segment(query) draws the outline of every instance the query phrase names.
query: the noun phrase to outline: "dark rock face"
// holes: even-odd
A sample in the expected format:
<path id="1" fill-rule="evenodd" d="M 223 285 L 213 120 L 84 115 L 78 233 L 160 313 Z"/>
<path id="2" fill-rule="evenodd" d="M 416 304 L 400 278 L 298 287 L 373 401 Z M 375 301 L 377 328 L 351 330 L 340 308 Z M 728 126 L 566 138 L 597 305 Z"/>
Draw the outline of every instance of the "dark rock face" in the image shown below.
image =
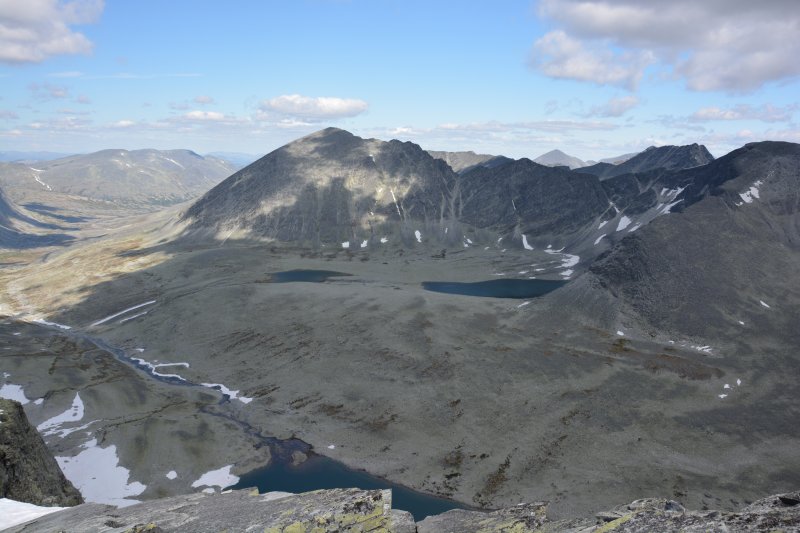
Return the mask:
<path id="1" fill-rule="evenodd" d="M 796 319 L 800 298 L 795 281 L 800 277 L 800 144 L 765 142 L 748 145 L 706 166 L 680 171 L 667 177 L 675 183 L 684 183 L 682 211 L 674 216 L 662 217 L 622 241 L 607 254 L 599 258 L 590 270 L 600 282 L 653 326 L 662 330 L 677 330 L 692 334 L 702 334 L 712 330 L 724 331 L 732 316 L 743 317 L 769 309 L 759 302 L 784 301 L 783 313 L 774 313 L 765 325 L 779 337 L 799 340 L 790 322 Z"/>
<path id="2" fill-rule="evenodd" d="M 609 208 L 609 201 L 598 179 L 592 175 L 574 173 L 562 167 L 551 168 L 533 162 L 527 159 L 521 159 L 492 168 L 477 168 L 462 175 L 460 185 L 460 219 L 468 224 L 482 228 L 493 228 L 504 234 L 517 228 L 522 234 L 543 235 L 570 235 L 594 220 Z"/>
<path id="3" fill-rule="evenodd" d="M 29 423 L 21 405 L 13 400 L 0 399 L 0 497 L 46 506 L 73 506 L 83 502 L 81 495 L 64 476 L 54 458 L 37 432 Z"/>
<path id="4" fill-rule="evenodd" d="M 599 163 L 595 165 L 579 168 L 579 172 L 593 174 L 603 179 L 630 173 L 640 172 L 657 169 L 677 170 L 706 165 L 715 159 L 704 146 L 696 144 L 684 146 L 673 146 L 651 147 L 644 151 L 617 165 L 606 163 Z"/>

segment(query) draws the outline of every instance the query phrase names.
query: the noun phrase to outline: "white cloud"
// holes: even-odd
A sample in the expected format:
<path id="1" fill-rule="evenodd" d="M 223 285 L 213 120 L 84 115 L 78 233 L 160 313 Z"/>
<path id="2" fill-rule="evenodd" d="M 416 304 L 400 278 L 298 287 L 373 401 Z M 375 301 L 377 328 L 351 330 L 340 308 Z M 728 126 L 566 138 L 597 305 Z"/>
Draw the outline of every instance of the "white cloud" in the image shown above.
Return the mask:
<path id="1" fill-rule="evenodd" d="M 0 119 L 4 120 L 8 120 L 19 119 L 18 115 L 14 112 L 9 110 L 0 110 Z"/>
<path id="2" fill-rule="evenodd" d="M 766 122 L 787 122 L 791 120 L 794 112 L 797 108 L 797 105 L 781 107 L 778 107 L 766 104 L 759 107 L 755 107 L 745 104 L 740 104 L 731 108 L 725 109 L 713 106 L 699 109 L 691 115 L 690 120 L 697 122 L 716 121 L 745 120 L 754 120 Z"/>
<path id="3" fill-rule="evenodd" d="M 593 82 L 602 85 L 611 85 L 623 87 L 632 90 L 636 88 L 643 74 L 645 67 L 653 60 L 648 52 L 615 53 L 601 45 L 587 48 L 582 41 L 571 37 L 561 30 L 557 30 L 548 33 L 536 41 L 530 60 L 530 64 L 548 76 L 554 78 Z"/>
<path id="4" fill-rule="evenodd" d="M 183 118 L 195 121 L 213 121 L 217 122 L 227 120 L 224 114 L 219 112 L 207 111 L 194 110 L 187 113 L 183 115 Z"/>
<path id="5" fill-rule="evenodd" d="M 261 102 L 261 110 L 267 112 L 271 111 L 284 115 L 309 120 L 318 120 L 351 117 L 361 114 L 368 109 L 368 103 L 362 100 L 333 97 L 309 97 L 296 94 L 283 95 Z"/>
<path id="6" fill-rule="evenodd" d="M 137 123 L 136 122 L 129 120 L 120 120 L 112 124 L 112 127 L 117 128 L 128 128 L 133 126 Z"/>
<path id="7" fill-rule="evenodd" d="M 74 0 L 70 2 L 63 2 L 56 0 L 1 0 L 0 5 L 0 62 L 13 64 L 38 63 L 52 56 L 70 54 L 89 54 L 92 50 L 92 43 L 82 34 L 71 29 L 70 25 L 94 23 L 99 17 L 104 7 L 103 0 Z"/>
<path id="8" fill-rule="evenodd" d="M 61 99 L 69 97 L 69 89 L 64 86 L 56 85 L 47 83 L 40 85 L 36 83 L 31 83 L 28 88 L 36 99 L 40 100 Z"/>
<path id="9" fill-rule="evenodd" d="M 193 101 L 198 104 L 205 105 L 214 104 L 215 102 L 214 98 L 210 96 L 205 95 L 201 95 L 194 98 Z"/>
<path id="10" fill-rule="evenodd" d="M 627 95 L 627 96 L 612 98 L 607 102 L 600 106 L 593 107 L 587 116 L 610 117 L 619 117 L 623 115 L 628 111 L 636 107 L 639 103 L 639 99 L 633 95 Z"/>
<path id="11" fill-rule="evenodd" d="M 750 92 L 769 82 L 797 77 L 800 73 L 800 41 L 797 37 L 800 26 L 800 3 L 795 0 L 765 0 L 754 2 L 747 0 L 675 0 L 643 3 L 639 0 L 540 0 L 540 14 L 554 21 L 559 28 L 538 40 L 534 46 L 534 65 L 549 76 L 631 87 L 632 82 L 642 76 L 649 63 L 642 60 L 644 56 L 656 61 L 673 75 L 684 79 L 690 89 L 702 91 Z"/>

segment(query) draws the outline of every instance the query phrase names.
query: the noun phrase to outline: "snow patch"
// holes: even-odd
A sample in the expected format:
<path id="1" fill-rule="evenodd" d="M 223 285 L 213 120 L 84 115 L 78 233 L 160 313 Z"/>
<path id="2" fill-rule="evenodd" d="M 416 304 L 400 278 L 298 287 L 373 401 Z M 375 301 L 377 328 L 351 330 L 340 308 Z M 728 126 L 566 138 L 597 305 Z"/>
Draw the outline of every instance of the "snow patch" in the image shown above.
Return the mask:
<path id="1" fill-rule="evenodd" d="M 65 507 L 49 507 L 39 506 L 24 502 L 20 502 L 5 498 L 0 498 L 0 530 L 4 530 L 13 526 L 19 525 L 54 512 L 66 509 Z"/>
<path id="2" fill-rule="evenodd" d="M 388 238 L 384 236 L 380 240 L 381 243 L 384 244 L 387 242 L 388 242 Z"/>
<path id="3" fill-rule="evenodd" d="M 148 311 L 145 311 L 138 313 L 129 317 L 124 318 L 118 321 L 118 324 L 122 324 L 128 321 L 138 318 L 147 314 L 148 314 Z"/>
<path id="4" fill-rule="evenodd" d="M 135 362 L 138 366 L 143 367 L 152 375 L 158 377 L 170 379 L 176 379 L 185 382 L 188 380 L 177 374 L 166 374 L 158 372 L 157 368 L 173 366 L 183 366 L 189 369 L 189 364 L 185 362 L 175 363 L 171 363 L 153 364 L 143 359 L 131 357 L 131 360 Z"/>
<path id="5" fill-rule="evenodd" d="M 623 331 L 619 330 L 616 332 L 618 336 L 623 336 L 625 335 Z"/>
<path id="6" fill-rule="evenodd" d="M 61 438 L 77 430 L 79 428 L 63 429 L 60 427 L 64 424 L 77 422 L 82 420 L 84 415 L 84 405 L 78 392 L 76 395 L 70 407 L 63 412 L 43 422 L 37 426 L 37 430 L 45 436 L 56 434 L 60 434 Z"/>
<path id="7" fill-rule="evenodd" d="M 334 444 L 330 444 L 326 447 L 331 450 L 335 449 L 336 446 Z"/>
<path id="8" fill-rule="evenodd" d="M 604 221 L 600 223 L 597 229 L 602 229 L 608 222 L 609 221 Z"/>
<path id="9" fill-rule="evenodd" d="M 360 245 L 361 248 L 367 248 L 368 242 L 368 240 L 363 240 Z"/>
<path id="10" fill-rule="evenodd" d="M 231 474 L 232 465 L 228 465 L 218 469 L 207 472 L 191 484 L 192 488 L 207 487 L 212 487 L 216 486 L 222 489 L 229 486 L 234 485 L 239 481 L 239 477 Z"/>
<path id="11" fill-rule="evenodd" d="M 149 305 L 156 303 L 156 300 L 152 300 L 128 308 L 108 316 L 97 321 L 91 324 L 91 327 L 97 326 L 116 318 L 129 312 L 143 307 Z"/>
<path id="12" fill-rule="evenodd" d="M 178 476 L 177 472 L 173 470 L 171 470 L 164 476 L 168 479 L 173 480 L 177 478 Z"/>
<path id="13" fill-rule="evenodd" d="M 414 232 L 417 242 L 420 243 L 422 242 L 422 235 L 420 231 L 419 230 L 415 230 L 415 232 Z"/>
<path id="14" fill-rule="evenodd" d="M 762 180 L 757 180 L 759 181 L 754 182 L 752 186 L 746 191 L 743 193 L 738 194 L 742 199 L 744 203 L 752 203 L 754 199 L 759 199 L 760 197 L 759 186 L 763 184 Z"/>
<path id="15" fill-rule="evenodd" d="M 21 404 L 24 405 L 31 401 L 25 396 L 24 391 L 22 386 L 13 384 L 3 384 L 0 388 L 0 398 L 17 401 Z"/>
<path id="16" fill-rule="evenodd" d="M 762 306 L 766 308 L 771 308 L 770 305 L 769 305 L 762 300 L 759 300 L 761 306 Z"/>
<path id="17" fill-rule="evenodd" d="M 599 243 L 602 239 L 606 237 L 606 234 L 602 234 L 595 240 L 594 245 L 600 244 Z"/>
<path id="18" fill-rule="evenodd" d="M 532 302 L 528 301 L 525 301 L 518 305 L 517 304 L 517 308 L 521 308 L 526 306 L 530 304 Z"/>
<path id="19" fill-rule="evenodd" d="M 523 246 L 525 250 L 534 250 L 534 247 L 528 244 L 527 236 L 524 233 L 522 236 L 522 240 Z"/>
<path id="20" fill-rule="evenodd" d="M 249 403 L 254 399 L 247 397 L 239 395 L 240 390 L 232 390 L 221 384 L 209 383 L 201 383 L 201 385 L 205 387 L 214 389 L 219 391 L 228 396 L 231 400 L 236 399 L 245 404 Z"/>
<path id="21" fill-rule="evenodd" d="M 632 220 L 628 217 L 623 215 L 618 224 L 616 231 L 618 232 L 623 230 L 629 226 L 631 224 Z"/>
<path id="22" fill-rule="evenodd" d="M 341 243 L 341 247 L 344 249 L 348 249 L 350 246 L 350 242 L 348 241 L 346 241 Z"/>
<path id="23" fill-rule="evenodd" d="M 42 319 L 34 319 L 32 322 L 39 324 L 48 326 L 55 327 L 65 330 L 68 330 L 73 329 L 69 326 L 49 321 Z"/>
<path id="24" fill-rule="evenodd" d="M 132 505 L 140 501 L 127 498 L 141 494 L 147 488 L 144 484 L 137 482 L 129 483 L 130 470 L 119 465 L 119 459 L 115 445 L 111 445 L 105 448 L 98 447 L 97 439 L 93 439 L 82 445 L 83 451 L 73 457 L 56 457 L 59 466 L 65 475 L 81 493 L 87 502 L 101 503 L 122 507 Z"/>

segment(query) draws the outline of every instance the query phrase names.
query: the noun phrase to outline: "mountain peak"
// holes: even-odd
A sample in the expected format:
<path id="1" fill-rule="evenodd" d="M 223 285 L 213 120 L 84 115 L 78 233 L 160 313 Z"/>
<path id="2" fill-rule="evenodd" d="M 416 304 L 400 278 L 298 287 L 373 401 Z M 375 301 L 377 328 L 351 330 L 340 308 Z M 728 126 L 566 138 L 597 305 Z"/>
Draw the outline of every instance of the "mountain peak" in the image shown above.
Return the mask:
<path id="1" fill-rule="evenodd" d="M 578 158 L 567 154 L 560 150 L 556 149 L 541 155 L 534 160 L 536 163 L 547 166 L 566 166 L 572 169 L 578 168 L 586 166 L 586 163 Z"/>

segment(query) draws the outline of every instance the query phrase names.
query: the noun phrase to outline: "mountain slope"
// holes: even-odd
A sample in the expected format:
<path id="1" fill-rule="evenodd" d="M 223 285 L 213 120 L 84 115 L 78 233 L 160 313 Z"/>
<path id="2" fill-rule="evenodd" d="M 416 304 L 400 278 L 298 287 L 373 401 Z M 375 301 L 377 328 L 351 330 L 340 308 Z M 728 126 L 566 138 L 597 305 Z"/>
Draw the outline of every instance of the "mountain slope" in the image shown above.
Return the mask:
<path id="1" fill-rule="evenodd" d="M 704 167 L 682 171 L 677 175 L 693 179 L 694 187 L 686 190 L 688 207 L 678 214 L 661 218 L 627 238 L 591 267 L 591 274 L 620 301 L 623 307 L 636 314 L 650 327 L 662 331 L 677 331 L 694 335 L 734 335 L 744 329 L 758 328 L 763 335 L 800 344 L 800 337 L 795 326 L 800 318 L 800 288 L 795 281 L 800 278 L 800 154 L 800 144 L 763 142 L 747 145 Z"/>
<path id="2" fill-rule="evenodd" d="M 535 162 L 547 166 L 566 166 L 572 169 L 580 168 L 586 166 L 586 163 L 582 160 L 556 149 L 541 155 L 533 160 Z"/>
<path id="3" fill-rule="evenodd" d="M 71 156 L 29 166 L 21 164 L 0 164 L 0 183 L 9 188 L 21 188 L 63 193 L 89 198 L 124 203 L 153 204 L 168 205 L 197 197 L 233 172 L 233 165 L 220 159 L 209 157 L 204 158 L 188 150 L 171 150 L 167 151 L 151 150 L 105 150 L 90 154 Z"/>
<path id="4" fill-rule="evenodd" d="M 460 173 L 480 165 L 484 165 L 501 156 L 495 156 L 487 154 L 477 154 L 471 151 L 461 151 L 455 152 L 426 150 L 432 157 L 445 161 L 455 172 Z"/>
<path id="5" fill-rule="evenodd" d="M 297 140 L 274 151 L 228 178 L 195 202 L 185 214 L 195 228 L 229 231 L 241 230 L 255 235 L 287 241 L 304 241 L 316 244 L 373 241 L 399 232 L 404 240 L 422 240 L 414 232 L 442 231 L 454 216 L 453 193 L 458 177 L 445 162 L 434 158 L 412 142 L 365 140 L 343 130 L 328 128 Z"/>
<path id="6" fill-rule="evenodd" d="M 628 173 L 641 172 L 661 168 L 669 170 L 676 170 L 705 165 L 715 159 L 703 145 L 693 144 L 682 146 L 673 146 L 651 147 L 619 164 L 600 163 L 577 170 L 583 173 L 590 173 L 604 179 Z"/>

